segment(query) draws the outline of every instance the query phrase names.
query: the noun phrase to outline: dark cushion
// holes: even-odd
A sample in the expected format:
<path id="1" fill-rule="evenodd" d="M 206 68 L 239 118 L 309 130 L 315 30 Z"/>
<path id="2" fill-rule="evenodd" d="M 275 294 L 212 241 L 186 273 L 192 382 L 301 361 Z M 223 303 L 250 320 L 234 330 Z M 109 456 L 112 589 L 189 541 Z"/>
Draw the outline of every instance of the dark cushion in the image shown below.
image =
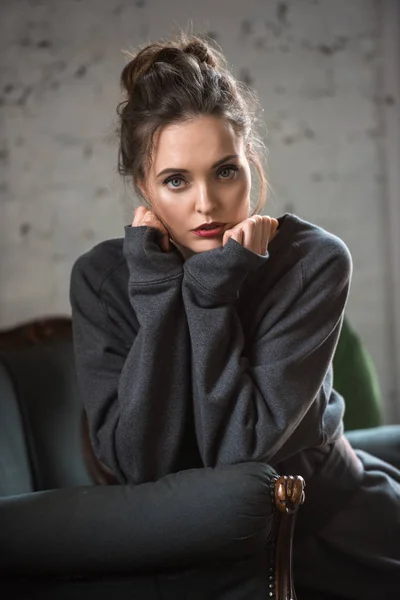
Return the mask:
<path id="1" fill-rule="evenodd" d="M 16 494 L 32 492 L 34 488 L 31 473 L 31 466 L 24 428 L 23 420 L 13 383 L 6 368 L 0 361 L 0 496 L 6 496 Z"/>
<path id="2" fill-rule="evenodd" d="M 18 436 L 24 435 L 24 444 L 28 450 L 33 490 L 45 490 L 75 486 L 90 485 L 92 481 L 86 469 L 83 458 L 81 428 L 82 404 L 76 379 L 72 344 L 69 339 L 44 344 L 0 351 L 0 362 L 3 366 L 0 375 L 0 390 L 8 387 L 11 380 L 20 414 L 20 422 L 17 423 L 11 397 L 7 400 L 2 399 L 0 406 L 0 421 L 8 420 Z M 13 487 L 1 481 L 2 473 L 0 473 L 0 487 L 4 488 L 5 493 L 24 493 L 29 491 L 26 479 L 16 479 Z M 1 452 L 9 452 L 2 443 Z"/>

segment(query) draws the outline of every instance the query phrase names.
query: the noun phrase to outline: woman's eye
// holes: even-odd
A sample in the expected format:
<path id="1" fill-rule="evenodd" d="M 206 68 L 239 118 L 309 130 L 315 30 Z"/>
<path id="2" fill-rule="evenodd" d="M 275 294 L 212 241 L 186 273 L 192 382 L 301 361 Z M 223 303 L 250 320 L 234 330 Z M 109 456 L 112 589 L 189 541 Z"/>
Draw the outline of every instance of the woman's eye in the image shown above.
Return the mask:
<path id="1" fill-rule="evenodd" d="M 232 166 L 228 166 L 230 167 L 225 167 L 219 172 L 219 176 L 223 179 L 233 179 L 238 171 L 238 167 Z"/>
<path id="2" fill-rule="evenodd" d="M 164 182 L 164 185 L 166 185 L 171 189 L 179 189 L 183 180 L 181 177 L 174 176 Z"/>

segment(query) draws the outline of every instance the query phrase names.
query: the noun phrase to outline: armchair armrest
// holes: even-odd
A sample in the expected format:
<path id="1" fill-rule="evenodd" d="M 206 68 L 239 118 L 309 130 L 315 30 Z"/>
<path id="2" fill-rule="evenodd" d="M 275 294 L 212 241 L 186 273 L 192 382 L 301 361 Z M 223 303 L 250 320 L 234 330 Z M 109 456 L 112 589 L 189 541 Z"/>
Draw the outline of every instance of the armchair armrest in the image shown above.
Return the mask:
<path id="1" fill-rule="evenodd" d="M 400 470 L 400 425 L 386 425 L 372 428 L 347 431 L 345 433 L 346 437 L 354 449 L 370 453 Z"/>
<path id="2" fill-rule="evenodd" d="M 167 476 L 156 482 L 132 486 L 92 486 L 32 493 L 0 499 L 0 546 L 3 550 L 0 561 L 0 574 L 13 575 L 45 575 L 70 576 L 129 573 L 151 569 L 188 566 L 216 559 L 248 556 L 264 549 L 271 529 L 275 503 L 270 491 L 271 480 L 277 475 L 270 466 L 258 463 L 244 463 L 238 465 L 185 471 Z"/>

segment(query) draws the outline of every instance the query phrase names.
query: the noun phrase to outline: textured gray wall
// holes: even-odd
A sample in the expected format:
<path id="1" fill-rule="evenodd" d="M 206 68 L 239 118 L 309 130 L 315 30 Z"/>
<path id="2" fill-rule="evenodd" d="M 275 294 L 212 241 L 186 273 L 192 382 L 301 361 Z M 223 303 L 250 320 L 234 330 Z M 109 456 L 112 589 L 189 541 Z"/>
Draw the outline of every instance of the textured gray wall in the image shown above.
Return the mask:
<path id="1" fill-rule="evenodd" d="M 0 7 L 1 130 L 0 145 L 0 327 L 8 326 L 35 316 L 69 313 L 68 289 L 71 264 L 79 254 L 104 238 L 122 235 L 124 222 L 131 217 L 132 190 L 122 184 L 116 172 L 116 146 L 113 136 L 115 107 L 119 98 L 118 78 L 124 63 L 121 50 L 167 35 L 192 20 L 196 31 L 210 32 L 222 46 L 239 77 L 256 86 L 264 108 L 269 154 L 268 172 L 271 188 L 268 211 L 274 215 L 289 210 L 324 226 L 342 237 L 351 248 L 355 269 L 348 312 L 376 361 L 385 397 L 393 393 L 393 364 L 389 362 L 391 318 L 387 310 L 390 276 L 385 265 L 388 241 L 385 232 L 384 198 L 386 166 L 382 151 L 385 134 L 382 123 L 382 106 L 394 100 L 382 96 L 379 84 L 381 53 L 381 3 L 370 0 L 273 1 L 249 0 L 195 1 L 185 0 L 88 0 L 2 1 Z"/>

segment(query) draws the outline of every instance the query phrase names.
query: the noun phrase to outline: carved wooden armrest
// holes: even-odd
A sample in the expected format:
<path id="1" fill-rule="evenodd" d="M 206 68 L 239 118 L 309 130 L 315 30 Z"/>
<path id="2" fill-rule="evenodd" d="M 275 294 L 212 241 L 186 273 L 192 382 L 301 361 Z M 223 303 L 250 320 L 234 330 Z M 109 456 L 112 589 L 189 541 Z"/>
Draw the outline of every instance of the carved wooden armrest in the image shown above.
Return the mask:
<path id="1" fill-rule="evenodd" d="M 299 507 L 305 501 L 305 480 L 300 476 L 279 476 L 272 479 L 271 484 L 271 496 L 274 501 L 277 512 L 275 538 L 275 543 L 271 560 L 269 580 L 269 592 L 268 597 L 277 600 L 296 600 L 296 596 L 293 584 L 292 569 L 292 550 L 294 526 L 297 511 Z"/>

